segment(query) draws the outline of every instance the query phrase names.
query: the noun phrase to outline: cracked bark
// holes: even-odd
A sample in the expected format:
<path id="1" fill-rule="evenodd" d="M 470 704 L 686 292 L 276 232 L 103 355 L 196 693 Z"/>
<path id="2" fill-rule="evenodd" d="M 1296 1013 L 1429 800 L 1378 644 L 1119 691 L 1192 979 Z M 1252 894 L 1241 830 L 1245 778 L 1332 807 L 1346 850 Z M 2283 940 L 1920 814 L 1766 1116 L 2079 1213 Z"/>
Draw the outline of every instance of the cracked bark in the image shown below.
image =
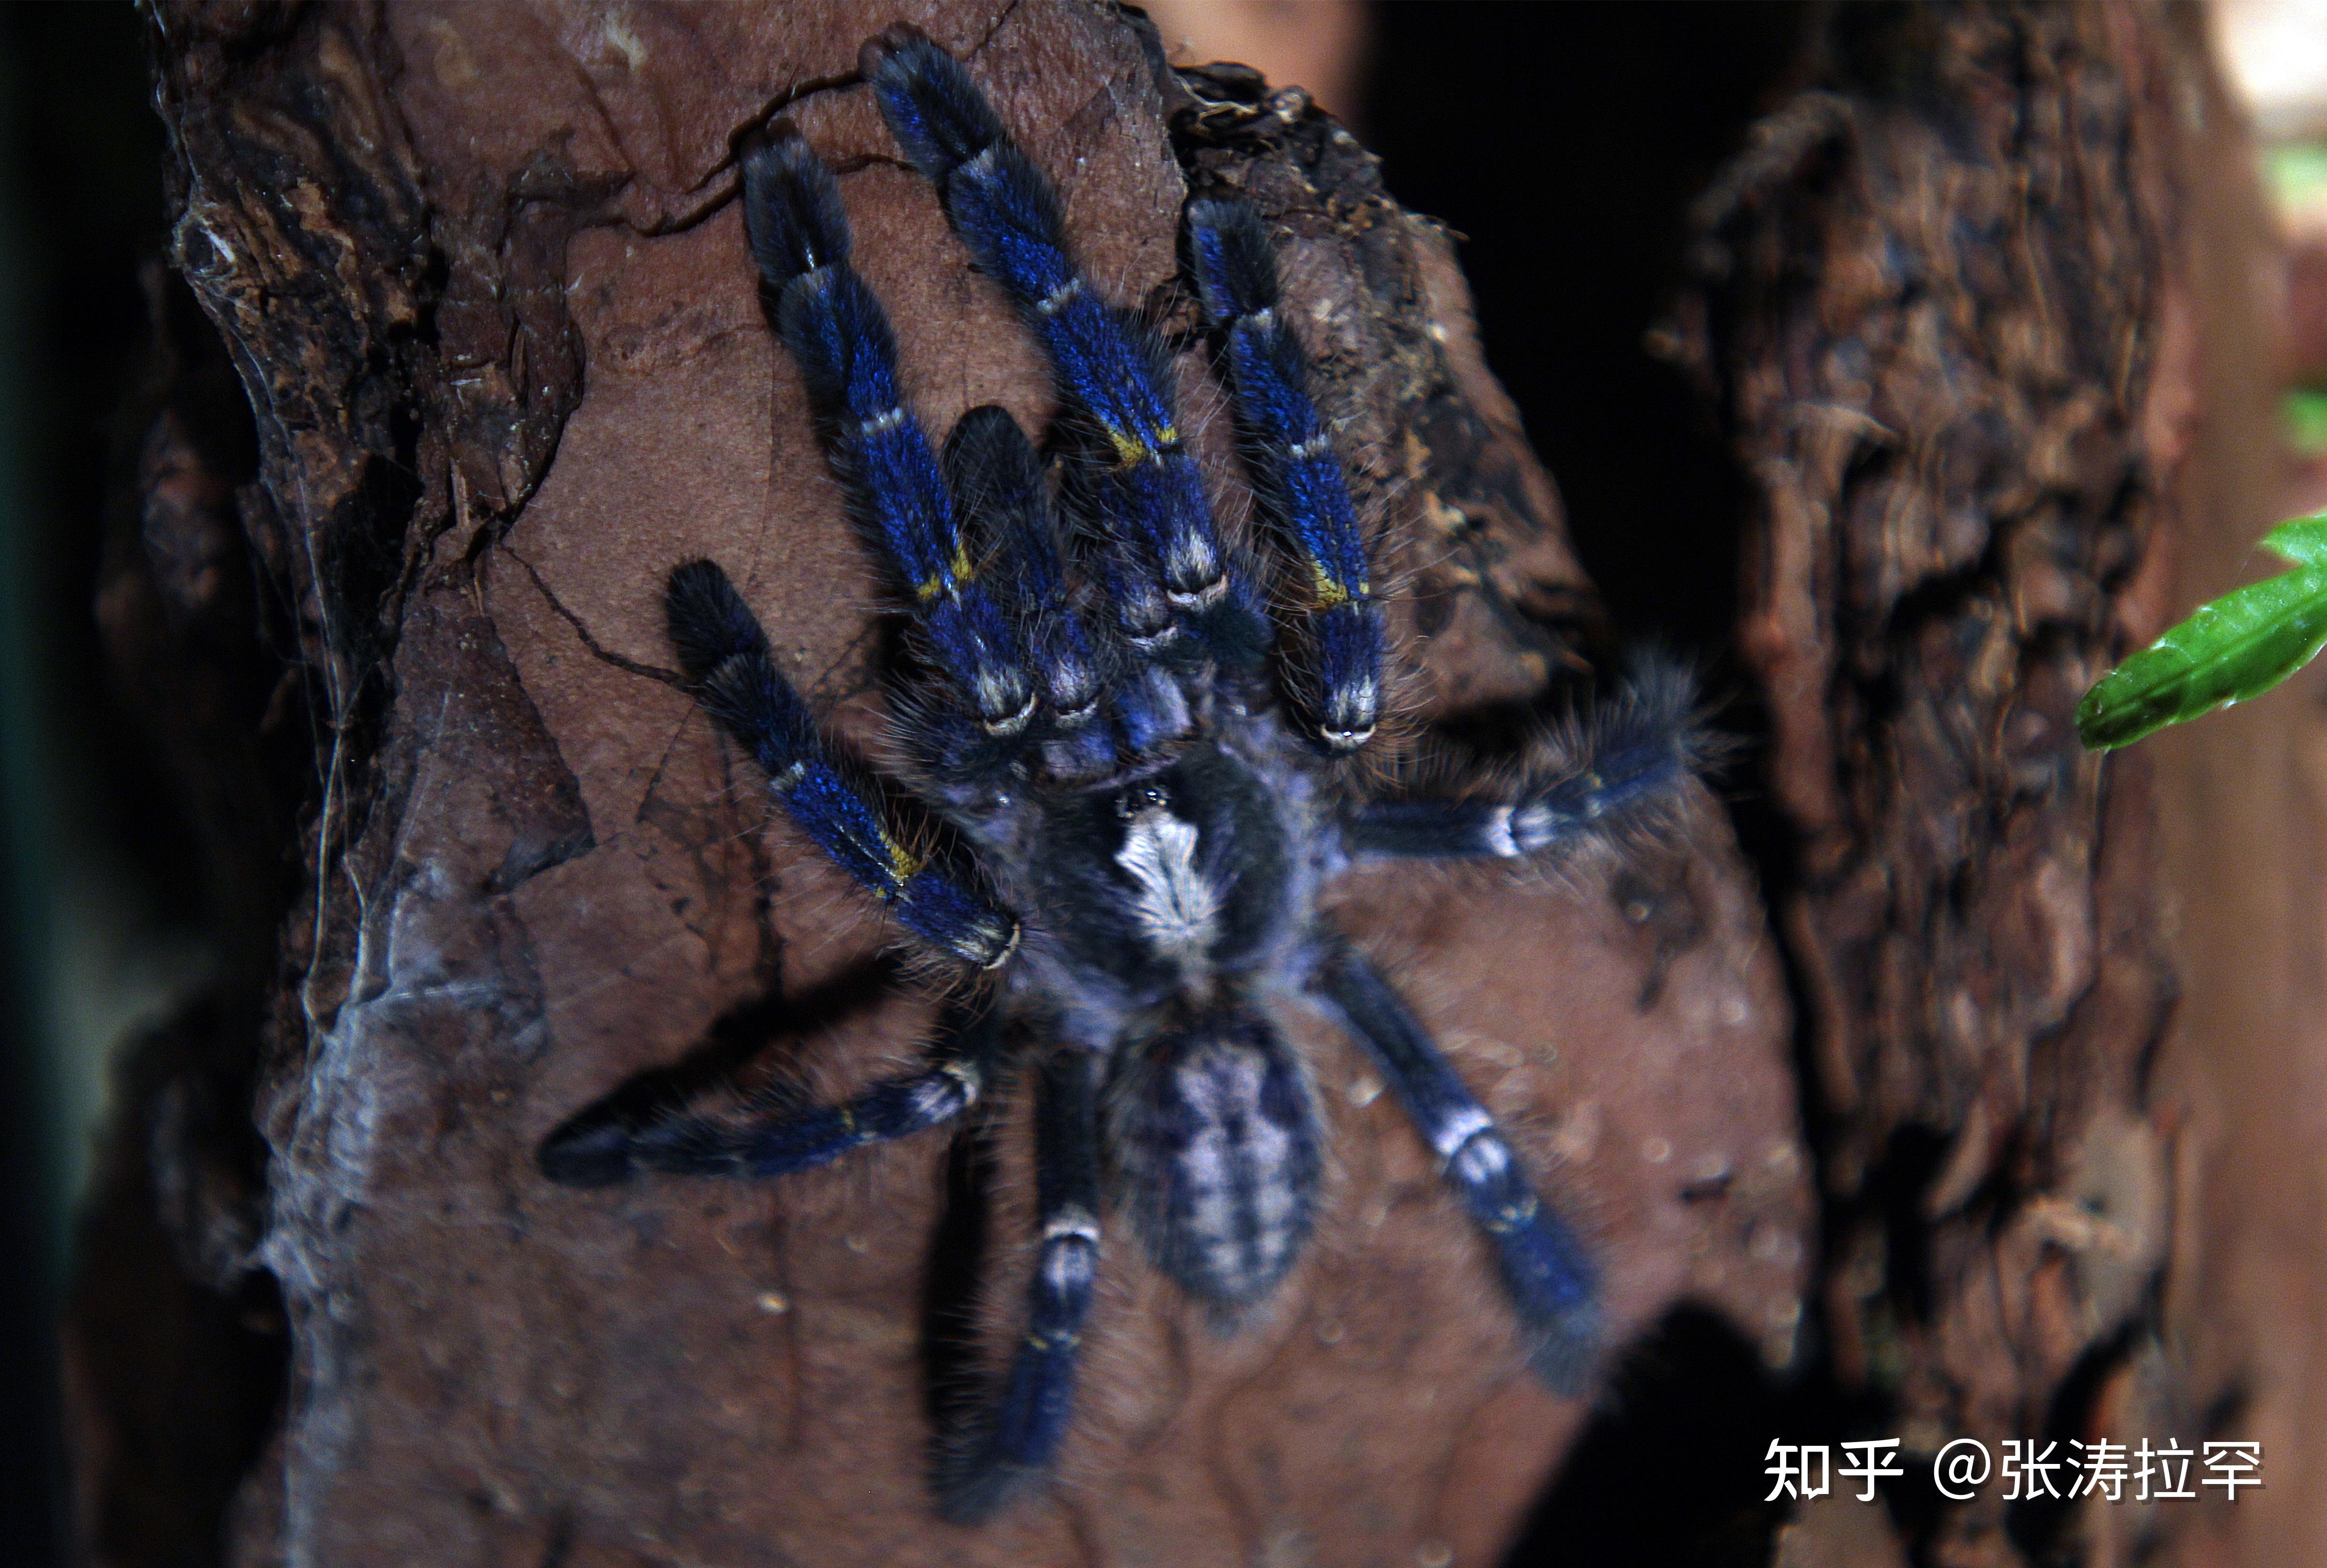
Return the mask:
<path id="1" fill-rule="evenodd" d="M 309 753 L 314 789 L 236 842 L 297 845 L 303 863 L 266 908 L 279 940 L 138 1054 L 101 1212 L 185 1255 L 126 1241 L 82 1281 L 73 1352 L 82 1514 L 101 1562 L 201 1562 L 221 1517 L 232 1562 L 1334 1562 L 1484 1561 L 1506 1537 L 1587 1414 L 1519 1377 L 1503 1308 L 1423 1150 L 1343 1041 L 1304 1029 L 1330 1109 L 1336 1166 L 1312 1255 L 1266 1318 L 1225 1339 L 1192 1316 L 1126 1244 L 1111 1247 L 1079 1422 L 1054 1494 L 976 1533 L 939 1526 L 923 1496 L 924 1321 L 956 1304 L 976 1229 L 944 1147 L 912 1143 L 766 1188 L 650 1182 L 607 1195 L 547 1187 L 531 1157 L 550 1125 L 640 1074 L 722 1074 L 755 1047 L 813 1093 L 840 1093 L 907 1055 L 932 1002 L 879 957 L 885 935 L 839 877 L 775 830 L 663 671 L 657 591 L 669 562 L 715 554 L 746 583 L 801 683 L 860 743 L 877 744 L 873 597 L 790 374 L 761 321 L 734 201 L 733 142 L 780 109 L 842 170 L 863 267 L 895 317 L 921 410 L 936 426 L 988 399 L 1039 423 L 1049 395 L 1034 354 L 892 153 L 853 72 L 856 43 L 894 17 L 866 6 L 162 5 L 150 13 L 173 159 L 175 258 L 247 392 L 256 431 L 247 484 L 214 445 L 180 443 L 200 504 L 156 510 L 116 565 L 121 621 L 168 587 L 156 563 L 173 538 L 244 536 L 259 565 L 257 619 L 298 677 L 229 714 L 184 717 L 192 767 L 250 742 Z M 1484 742 L 1572 692 L 1607 643 L 1544 476 L 1478 355 L 1445 236 L 1387 200 L 1369 158 L 1304 100 L 1232 70 L 1172 78 L 1122 15 L 1066 0 L 913 7 L 919 23 L 967 57 L 1061 190 L 1095 275 L 1171 326 L 1176 216 L 1189 189 L 1241 187 L 1291 236 L 1290 293 L 1398 602 L 1407 707 Z M 1352 882 L 1336 914 L 1378 953 L 1603 1253 L 1620 1340 L 1687 1300 L 1709 1304 L 1775 1362 L 1793 1355 L 1808 1218 L 1776 957 L 1725 821 L 1706 798 L 1677 841 L 1611 878 L 1375 875 Z M 202 1344 L 288 1349 L 287 1391 L 271 1423 L 246 1415 L 164 1496 L 146 1457 L 216 1398 L 169 1357 L 125 1357 L 104 1323 L 137 1309 Z M 992 1129 L 1001 1180 L 984 1247 L 1004 1302 L 1023 1261 L 1023 1127 L 1006 1111 Z M 183 637 L 129 653 L 164 707 L 195 658 Z M 254 1098 L 261 1148 L 234 1145 L 236 1095 Z M 1234 466 L 1216 416 L 1197 437 L 1220 479 Z M 147 1108 L 198 1091 L 206 1116 L 156 1119 Z M 149 1181 L 187 1196 L 158 1218 L 138 1199 Z M 225 625 L 238 606 L 215 595 L 186 609 Z"/>

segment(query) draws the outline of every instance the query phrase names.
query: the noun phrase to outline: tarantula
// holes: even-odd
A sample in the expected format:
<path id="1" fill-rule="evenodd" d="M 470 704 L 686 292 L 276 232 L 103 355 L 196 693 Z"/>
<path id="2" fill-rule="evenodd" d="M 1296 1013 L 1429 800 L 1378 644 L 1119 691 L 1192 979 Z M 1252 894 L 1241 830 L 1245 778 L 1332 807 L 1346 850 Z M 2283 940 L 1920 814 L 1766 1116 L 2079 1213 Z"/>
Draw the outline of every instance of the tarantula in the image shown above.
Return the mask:
<path id="1" fill-rule="evenodd" d="M 935 453 L 903 395 L 891 327 L 857 272 L 834 176 L 801 142 L 781 134 L 743 159 L 746 226 L 772 323 L 802 372 L 827 453 L 906 621 L 892 707 L 913 776 L 900 788 L 855 768 L 825 739 L 730 578 L 708 560 L 679 565 L 666 587 L 668 632 L 703 709 L 757 764 L 793 826 L 871 892 L 932 956 L 977 982 L 956 989 L 923 1070 L 879 1083 L 842 1106 L 715 1120 L 681 1109 L 626 1120 L 576 1118 L 543 1147 L 553 1178 L 589 1185 L 642 1171 L 771 1178 L 958 1118 L 1007 1064 L 1027 1066 L 1035 1099 L 1038 1251 L 1023 1330 L 1005 1379 L 939 1453 L 934 1485 L 949 1517 L 976 1520 L 1051 1462 L 1070 1422 L 1079 1348 L 1111 1200 L 1163 1273 L 1228 1319 L 1268 1297 L 1297 1259 L 1317 1209 L 1322 1137 L 1309 1071 L 1273 1022 L 1285 1008 L 1320 1008 L 1370 1053 L 1493 1253 L 1537 1372 L 1572 1392 L 1594 1363 L 1602 1329 L 1597 1270 L 1572 1229 L 1540 1202 L 1513 1151 L 1389 984 L 1317 914 L 1320 891 L 1356 858 L 1525 858 L 1559 850 L 1668 807 L 1696 764 L 1685 682 L 1656 678 L 1575 730 L 1566 762 L 1497 798 L 1366 798 L 1341 763 L 1371 739 L 1380 712 L 1385 636 L 1363 537 L 1289 324 L 1264 222 L 1239 201 L 1196 200 L 1185 210 L 1185 249 L 1265 526 L 1289 560 L 1272 614 L 1259 565 L 1222 536 L 1176 416 L 1164 347 L 1077 269 L 1053 192 L 958 62 L 919 33 L 896 28 L 867 46 L 864 70 L 892 134 L 1050 359 L 1061 410 L 1048 463 L 1004 409 L 973 409 Z"/>

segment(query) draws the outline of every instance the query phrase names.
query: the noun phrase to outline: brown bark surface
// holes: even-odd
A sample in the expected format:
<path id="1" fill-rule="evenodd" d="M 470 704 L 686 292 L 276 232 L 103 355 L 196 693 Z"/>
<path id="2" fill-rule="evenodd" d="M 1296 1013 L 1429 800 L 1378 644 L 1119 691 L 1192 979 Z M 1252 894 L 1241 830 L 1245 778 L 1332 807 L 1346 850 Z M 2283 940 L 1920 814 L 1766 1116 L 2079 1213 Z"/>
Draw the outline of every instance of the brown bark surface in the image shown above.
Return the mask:
<path id="1" fill-rule="evenodd" d="M 237 492 L 180 481 L 120 565 L 114 607 L 196 600 L 164 567 L 231 518 L 259 557 L 264 603 L 302 675 L 252 722 L 313 741 L 316 789 L 260 1035 L 229 1005 L 164 1040 L 112 1157 L 124 1253 L 84 1279 L 73 1349 L 84 1514 L 106 1563 L 171 1562 L 170 1508 L 195 1517 L 221 1466 L 188 1470 L 178 1502 L 154 1497 L 145 1460 L 208 1395 L 143 1383 L 105 1316 L 274 1277 L 289 1330 L 290 1382 L 275 1430 L 233 1504 L 231 1560 L 265 1563 L 1479 1563 L 1492 1558 L 1586 1414 L 1525 1378 L 1483 1255 L 1379 1084 L 1342 1041 L 1301 1026 L 1332 1124 L 1332 1169 L 1317 1240 L 1271 1309 L 1231 1338 L 1211 1331 L 1121 1239 L 1109 1245 L 1079 1417 L 1057 1489 L 976 1532 L 938 1525 L 924 1494 L 928 1321 L 964 1288 L 960 1163 L 930 1138 L 765 1187 L 651 1181 L 606 1193 L 553 1189 L 533 1165 L 542 1134 L 580 1107 L 651 1070 L 722 1071 L 754 1044 L 818 1094 L 838 1094 L 911 1057 L 933 1001 L 883 956 L 892 934 L 769 813 L 667 673 L 658 594 L 671 563 L 712 554 L 745 584 L 796 678 L 859 745 L 878 750 L 878 606 L 790 371 L 761 319 L 734 196 L 734 144 L 781 111 L 842 171 L 862 268 L 890 306 L 921 414 L 937 428 L 986 400 L 1039 424 L 1049 397 L 1036 357 L 891 146 L 854 73 L 857 46 L 896 10 L 835 3 L 767 6 L 158 5 L 153 12 L 183 273 L 230 353 L 257 418 L 256 481 Z M 1289 295 L 1381 559 L 1395 576 L 1408 749 L 1441 720 L 1506 742 L 1570 692 L 1605 648 L 1549 487 L 1478 356 L 1445 237 L 1384 197 L 1370 159 L 1303 99 L 1232 72 L 1173 79 L 1120 14 L 1066 0 L 906 8 L 967 61 L 1061 193 L 1092 274 L 1169 328 L 1192 321 L 1173 260 L 1177 214 L 1191 187 L 1240 186 L 1290 237 Z M 1777 1364 L 1794 1356 L 1809 1218 L 1778 958 L 1725 819 L 1705 796 L 1665 844 L 1560 877 L 1396 871 L 1351 880 L 1334 916 L 1380 956 L 1604 1261 L 1620 1345 L 1684 1299 L 1712 1304 Z M 245 1193 L 202 1132 L 234 1116 L 150 1116 L 169 1086 L 230 1086 L 255 1063 L 264 1186 Z M 1023 1127 L 1004 1109 L 985 1268 L 1005 1317 L 1024 1265 Z M 1196 348 L 1180 359 L 1218 493 L 1236 494 L 1235 463 Z M 204 669 L 201 648 L 168 635 L 124 657 L 146 670 Z M 2046 821 L 2028 836 L 2072 884 L 2088 871 Z M 133 1213 L 147 1177 L 182 1197 L 155 1225 Z M 223 730 L 191 723 L 186 745 L 231 751 Z"/>
<path id="2" fill-rule="evenodd" d="M 2196 365 L 2173 247 L 2183 107 L 2208 88 L 2202 41 L 2187 21 L 2140 5 L 1836 7 L 1812 27 L 1803 83 L 1697 210 L 1704 280 L 1683 311 L 1678 344 L 1716 395 L 1761 501 L 1749 532 L 1740 640 L 1769 707 L 1772 799 L 1796 838 L 1775 911 L 1806 1002 L 1827 1225 L 1822 1301 L 1835 1380 L 1923 1462 L 1948 1439 L 2126 1442 L 2217 1436 L 2186 1396 L 2181 1346 L 2163 1332 L 2154 1288 L 2173 1233 L 2177 1106 L 2149 1074 L 2177 992 L 2154 881 L 2154 776 L 2148 753 L 2085 754 L 2072 720 L 2083 690 L 2168 620 L 2171 532 Z M 1911 1532 L 1935 1563 L 2046 1561 L 2055 1550 L 2131 1562 L 2184 1522 L 2156 1504 L 2007 1507 L 2000 1475 L 1961 1507 L 1939 1507 Z M 1844 1520 L 1833 1506 L 1803 1521 L 1796 1561 L 1880 1562 L 1889 1552 L 1813 1544 Z"/>

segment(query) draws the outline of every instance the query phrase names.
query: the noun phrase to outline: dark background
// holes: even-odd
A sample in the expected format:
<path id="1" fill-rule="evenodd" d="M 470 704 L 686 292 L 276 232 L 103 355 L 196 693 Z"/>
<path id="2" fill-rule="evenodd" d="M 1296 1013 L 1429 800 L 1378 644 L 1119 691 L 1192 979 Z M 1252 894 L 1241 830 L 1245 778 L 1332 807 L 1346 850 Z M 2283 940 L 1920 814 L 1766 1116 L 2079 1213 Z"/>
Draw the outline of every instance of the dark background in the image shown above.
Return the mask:
<path id="1" fill-rule="evenodd" d="M 66 1529 L 52 1313 L 66 1272 L 75 1186 L 86 1171 L 109 1049 L 201 969 L 200 868 L 168 779 L 109 684 L 90 609 L 145 355 L 147 311 L 139 268 L 163 250 L 162 134 L 147 101 L 142 21 L 127 4 L 0 5 L 0 1563 L 33 1567 L 63 1560 Z M 1724 690 L 1744 487 L 1682 378 L 1643 346 L 1680 276 L 1684 211 L 1789 65 L 1801 11 L 1795 4 L 1519 5 L 1406 3 L 1377 5 L 1361 126 L 1399 200 L 1461 230 L 1488 353 L 1563 491 L 1576 546 L 1624 629 L 1693 650 Z M 1774 1517 L 1762 1504 L 1761 1447 L 1779 1431 L 1799 1442 L 1837 1418 L 1816 1385 L 1771 1388 L 1744 1343 L 1712 1320 L 1683 1317 L 1636 1359 L 1512 1561 L 1726 1564 L 1766 1562 Z M 1749 793 L 1734 789 L 1748 850 L 1770 841 Z"/>
<path id="2" fill-rule="evenodd" d="M 0 1563 L 34 1568 L 61 1559 L 66 1510 L 59 1433 L 53 1313 L 69 1254 L 72 1188 L 87 1166 L 109 1038 L 166 994 L 154 982 L 196 945 L 193 864 L 164 779 L 109 688 L 92 612 L 120 410 L 138 380 L 146 315 L 137 274 L 164 240 L 161 127 L 148 103 L 140 19 L 127 4 L 0 5 Z"/>

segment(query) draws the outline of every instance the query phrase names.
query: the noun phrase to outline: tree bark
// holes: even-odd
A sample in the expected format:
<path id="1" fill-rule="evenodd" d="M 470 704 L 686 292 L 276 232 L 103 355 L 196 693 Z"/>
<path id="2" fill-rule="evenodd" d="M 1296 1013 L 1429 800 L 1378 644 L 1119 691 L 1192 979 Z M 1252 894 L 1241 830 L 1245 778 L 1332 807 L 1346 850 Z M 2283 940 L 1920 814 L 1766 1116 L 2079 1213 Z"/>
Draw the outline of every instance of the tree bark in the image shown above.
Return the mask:
<path id="1" fill-rule="evenodd" d="M 2200 364 L 2182 252 L 2194 102 L 2220 103 L 2194 16 L 2132 5 L 1833 7 L 1810 29 L 1799 91 L 1772 115 L 1696 212 L 1701 275 L 1671 345 L 1706 380 L 1760 494 L 1749 533 L 1740 640 L 1769 711 L 1771 798 L 1791 835 L 1772 892 L 1804 1003 L 1827 1232 L 1820 1297 L 1833 1376 L 1859 1435 L 1895 1437 L 1923 1469 L 1949 1439 L 2076 1443 L 2225 1436 L 2188 1378 L 2189 1321 L 2169 1322 L 2158 1288 L 2188 1197 L 2187 1101 L 2154 1074 L 2179 991 L 2158 869 L 2156 775 L 2150 752 L 2082 753 L 2072 714 L 2089 683 L 2179 613 L 2172 572 Z M 2001 1476 L 1959 1504 L 1917 1485 L 1890 1512 L 1920 1560 L 1954 1564 L 2150 1560 L 2188 1523 L 2172 1506 L 2006 1499 Z M 1848 1504 L 1808 1510 L 1789 1546 L 1802 1563 L 1900 1560 L 1898 1545 L 1838 1547 Z"/>
<path id="2" fill-rule="evenodd" d="M 862 267 L 894 316 L 921 409 L 936 427 L 986 400 L 1039 425 L 1051 397 L 1032 349 L 893 153 L 855 73 L 856 50 L 894 11 L 834 2 L 781 6 L 156 5 L 159 100 L 173 139 L 175 257 L 248 394 L 255 477 L 171 512 L 155 484 L 113 588 L 117 621 L 170 602 L 172 544 L 238 527 L 258 562 L 262 606 L 299 672 L 254 723 L 310 742 L 313 778 L 275 957 L 139 1055 L 101 1213 L 179 1253 L 107 1251 L 82 1283 L 73 1352 L 84 1521 L 104 1563 L 171 1562 L 168 1522 L 228 1516 L 232 1562 L 1481 1563 L 1494 1555 L 1587 1414 L 1524 1377 L 1486 1260 L 1390 1099 L 1343 1041 L 1301 1030 L 1328 1109 L 1334 1167 L 1316 1240 L 1273 1307 L 1231 1338 L 1213 1331 L 1122 1241 L 1110 1246 L 1078 1420 L 1056 1489 L 978 1531 L 939 1525 L 924 1492 L 931 1326 L 947 1330 L 984 1251 L 988 1349 L 1025 1264 L 1024 1118 L 1007 1108 L 986 1129 L 999 1193 L 983 1222 L 963 1192 L 974 1144 L 904 1143 L 765 1187 L 651 1181 L 605 1193 L 547 1186 L 533 1151 L 567 1115 L 642 1075 L 722 1076 L 756 1048 L 813 1093 L 839 1094 L 909 1057 L 933 1011 L 873 915 L 744 789 L 666 667 L 658 593 L 671 563 L 714 555 L 745 583 L 795 677 L 860 746 L 877 747 L 880 618 L 793 375 L 762 322 L 734 197 L 734 145 L 780 111 L 842 172 Z M 1410 756 L 1443 741 L 1492 753 L 1572 698 L 1608 649 L 1550 488 L 1479 357 L 1445 235 L 1388 201 L 1369 158 L 1304 98 L 1233 71 L 1172 75 L 1125 14 L 1068 0 L 918 6 L 912 19 L 965 58 L 1061 191 L 1091 273 L 1168 329 L 1193 321 L 1173 255 L 1186 194 L 1238 187 L 1291 238 L 1288 290 L 1362 509 L 1392 577 Z M 1776 1366 L 1794 1359 L 1810 1226 L 1779 961 L 1726 820 L 1706 794 L 1666 842 L 1562 880 L 1368 873 L 1332 911 L 1400 982 L 1603 1259 L 1620 1345 L 1687 1301 L 1710 1305 Z M 104 1324 L 135 1298 L 168 1323 L 273 1281 L 287 1333 L 209 1325 L 288 1349 L 287 1393 L 256 1467 L 187 1464 L 169 1498 L 151 1479 L 204 1390 L 147 1386 Z M 201 653 L 176 633 L 124 655 L 165 696 Z M 1215 396 L 1195 437 L 1220 490 L 1237 473 Z M 191 748 L 248 758 L 249 742 L 180 719 Z M 264 1148 L 232 1148 L 244 1080 Z M 182 1199 L 154 1218 L 147 1181 Z"/>

